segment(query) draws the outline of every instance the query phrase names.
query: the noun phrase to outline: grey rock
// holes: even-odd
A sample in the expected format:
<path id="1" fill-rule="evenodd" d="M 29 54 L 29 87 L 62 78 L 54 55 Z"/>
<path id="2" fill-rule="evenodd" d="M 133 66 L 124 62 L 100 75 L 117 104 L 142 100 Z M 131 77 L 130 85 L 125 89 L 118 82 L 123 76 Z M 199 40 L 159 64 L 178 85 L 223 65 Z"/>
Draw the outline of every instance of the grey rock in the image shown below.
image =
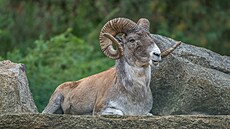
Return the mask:
<path id="1" fill-rule="evenodd" d="M 205 116 L 201 115 L 187 116 L 122 116 L 88 116 L 66 115 L 44 114 L 5 114 L 0 116 L 0 129 L 58 129 L 75 129 L 73 128 L 80 129 L 82 128 L 87 129 L 98 129 L 96 128 L 105 129 L 115 128 L 118 129 L 153 129 L 164 128 L 187 129 L 199 128 L 228 129 L 230 126 L 230 116 Z"/>
<path id="2" fill-rule="evenodd" d="M 153 107 L 151 112 L 156 115 L 166 115 L 195 114 L 206 114 L 215 115 L 220 114 L 225 115 L 230 114 L 230 57 L 226 56 L 222 56 L 209 50 L 202 48 L 189 45 L 182 43 L 172 54 L 165 58 L 164 58 L 159 67 L 152 72 L 151 88 L 153 95 Z M 175 43 L 175 40 L 165 37 L 158 35 L 152 35 L 160 49 L 163 50 L 171 46 Z"/>
<path id="3" fill-rule="evenodd" d="M 27 78 L 25 72 L 25 68 L 23 64 L 18 64 L 10 62 L 12 61 L 7 60 L 5 61 L 1 61 L 0 64 L 0 112 L 3 113 L 23 113 L 27 112 L 34 113 L 38 112 L 36 107 L 29 88 Z"/>

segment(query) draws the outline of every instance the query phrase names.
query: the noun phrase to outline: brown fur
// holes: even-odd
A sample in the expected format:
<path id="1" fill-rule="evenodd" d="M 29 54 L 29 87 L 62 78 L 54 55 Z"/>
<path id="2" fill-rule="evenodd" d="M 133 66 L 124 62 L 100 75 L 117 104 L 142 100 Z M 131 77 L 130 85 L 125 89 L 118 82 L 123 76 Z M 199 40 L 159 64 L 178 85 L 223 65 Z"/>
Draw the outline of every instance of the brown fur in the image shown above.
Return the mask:
<path id="1" fill-rule="evenodd" d="M 105 102 L 108 95 L 109 91 L 113 85 L 116 79 L 116 73 L 115 68 L 110 68 L 109 70 L 84 78 L 78 81 L 70 82 L 66 82 L 62 84 L 57 87 L 54 93 L 51 97 L 49 103 L 53 103 L 55 100 L 56 94 L 60 94 L 64 96 L 64 100 L 61 104 L 62 109 L 65 114 L 85 114 L 86 112 L 90 114 L 92 113 L 94 107 L 95 105 L 95 112 L 100 111 L 100 110 Z M 74 107 L 74 111 L 73 111 L 69 109 L 73 109 Z M 46 111 L 47 109 L 43 110 Z"/>

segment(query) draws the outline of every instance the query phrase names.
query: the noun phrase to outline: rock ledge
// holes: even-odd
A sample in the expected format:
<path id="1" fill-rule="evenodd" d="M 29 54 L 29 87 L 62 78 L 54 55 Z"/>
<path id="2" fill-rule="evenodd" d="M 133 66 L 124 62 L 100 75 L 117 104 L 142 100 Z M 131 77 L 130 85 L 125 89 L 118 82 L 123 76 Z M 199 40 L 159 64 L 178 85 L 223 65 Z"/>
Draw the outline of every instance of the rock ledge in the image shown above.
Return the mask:
<path id="1" fill-rule="evenodd" d="M 138 128 L 167 128 L 214 128 L 219 129 L 226 128 L 226 129 L 230 127 L 230 115 L 185 115 L 163 116 L 89 116 L 67 115 L 45 114 L 2 114 L 0 117 L 0 128 L 8 129 L 39 129 L 45 128 L 48 129 L 60 129 L 83 128 L 123 128 L 127 129 Z"/>

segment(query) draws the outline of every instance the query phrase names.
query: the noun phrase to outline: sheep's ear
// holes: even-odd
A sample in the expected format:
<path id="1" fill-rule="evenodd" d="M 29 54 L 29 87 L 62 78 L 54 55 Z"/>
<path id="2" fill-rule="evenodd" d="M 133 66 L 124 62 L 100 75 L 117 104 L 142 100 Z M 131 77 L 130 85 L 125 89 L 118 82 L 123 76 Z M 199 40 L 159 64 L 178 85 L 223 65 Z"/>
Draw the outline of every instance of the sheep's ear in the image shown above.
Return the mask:
<path id="1" fill-rule="evenodd" d="M 149 20 L 145 18 L 142 18 L 138 20 L 137 24 L 141 27 L 148 31 L 149 31 L 150 24 Z"/>

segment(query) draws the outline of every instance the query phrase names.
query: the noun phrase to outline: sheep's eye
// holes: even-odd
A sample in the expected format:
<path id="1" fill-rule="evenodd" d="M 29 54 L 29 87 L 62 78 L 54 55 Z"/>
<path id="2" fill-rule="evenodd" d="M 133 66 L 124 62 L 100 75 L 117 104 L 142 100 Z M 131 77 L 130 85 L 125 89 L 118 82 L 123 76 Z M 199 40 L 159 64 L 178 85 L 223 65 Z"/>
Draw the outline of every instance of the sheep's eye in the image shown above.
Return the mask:
<path id="1" fill-rule="evenodd" d="M 133 43 L 134 41 L 135 43 L 135 39 L 129 39 L 129 42 Z"/>

